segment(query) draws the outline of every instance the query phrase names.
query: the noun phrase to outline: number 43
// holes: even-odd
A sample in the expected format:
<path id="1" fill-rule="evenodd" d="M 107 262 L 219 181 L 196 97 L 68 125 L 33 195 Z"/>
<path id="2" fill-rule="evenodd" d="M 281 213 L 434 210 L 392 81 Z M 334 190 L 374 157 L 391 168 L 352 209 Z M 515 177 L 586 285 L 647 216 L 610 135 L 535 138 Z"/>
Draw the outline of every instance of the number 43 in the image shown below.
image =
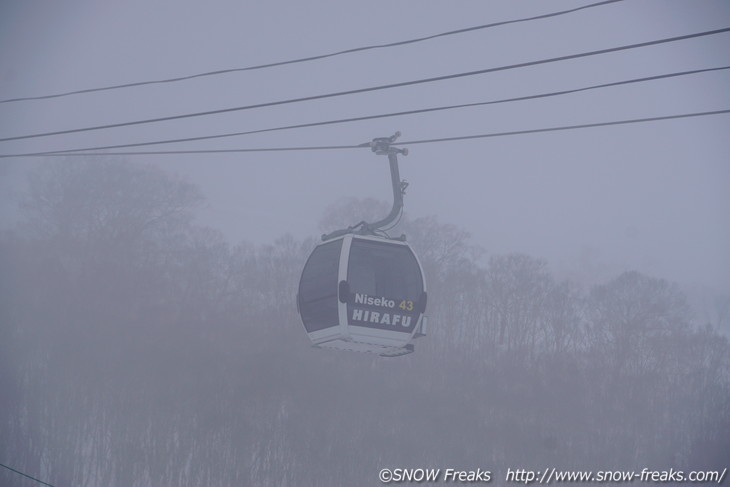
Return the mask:
<path id="1" fill-rule="evenodd" d="M 408 301 L 404 300 L 400 302 L 399 308 L 408 311 L 413 311 L 414 307 L 414 305 L 413 301 Z"/>

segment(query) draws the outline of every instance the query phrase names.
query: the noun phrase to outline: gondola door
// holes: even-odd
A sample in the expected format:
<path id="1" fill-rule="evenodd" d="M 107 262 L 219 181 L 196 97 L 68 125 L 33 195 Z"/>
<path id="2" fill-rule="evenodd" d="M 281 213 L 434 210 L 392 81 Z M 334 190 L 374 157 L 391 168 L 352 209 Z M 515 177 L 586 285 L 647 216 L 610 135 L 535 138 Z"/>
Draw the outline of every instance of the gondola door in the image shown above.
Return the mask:
<path id="1" fill-rule="evenodd" d="M 355 341 L 366 342 L 387 347 L 403 347 L 409 343 L 420 326 L 425 306 L 425 288 L 421 267 L 417 259 L 407 244 L 378 238 L 361 236 L 347 236 L 345 246 L 349 246 L 349 253 L 347 263 L 346 281 L 340 283 L 339 296 L 340 302 L 344 304 L 348 335 Z"/>

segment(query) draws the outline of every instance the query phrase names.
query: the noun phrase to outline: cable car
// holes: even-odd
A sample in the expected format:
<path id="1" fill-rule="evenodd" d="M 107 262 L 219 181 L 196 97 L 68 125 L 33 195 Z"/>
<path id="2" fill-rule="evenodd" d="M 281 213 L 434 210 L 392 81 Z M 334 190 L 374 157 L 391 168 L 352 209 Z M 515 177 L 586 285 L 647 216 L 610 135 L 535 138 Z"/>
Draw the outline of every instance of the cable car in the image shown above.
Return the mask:
<path id="1" fill-rule="evenodd" d="M 299 285 L 298 309 L 305 328 L 313 344 L 320 347 L 375 353 L 385 356 L 402 355 L 413 351 L 412 339 L 424 336 L 424 314 L 427 297 L 421 264 L 407 243 L 377 237 L 349 234 L 325 241 L 316 247 L 305 265 Z"/>
<path id="2" fill-rule="evenodd" d="M 394 220 L 402 212 L 404 191 L 407 184 L 399 179 L 396 154 L 407 154 L 407 150 L 394 148 L 389 145 L 401 134 L 397 133 L 394 137 L 374 139 L 370 144 L 375 154 L 388 154 L 390 161 L 394 198 L 393 209 L 387 217 L 373 224 L 363 223 L 322 236 L 323 242 L 316 246 L 305 265 L 301 276 L 297 297 L 297 308 L 309 338 L 316 347 L 372 353 L 384 356 L 397 356 L 414 352 L 413 340 L 425 335 L 427 294 L 423 271 L 419 260 L 403 236 L 397 239 L 390 238 L 380 229 Z"/>

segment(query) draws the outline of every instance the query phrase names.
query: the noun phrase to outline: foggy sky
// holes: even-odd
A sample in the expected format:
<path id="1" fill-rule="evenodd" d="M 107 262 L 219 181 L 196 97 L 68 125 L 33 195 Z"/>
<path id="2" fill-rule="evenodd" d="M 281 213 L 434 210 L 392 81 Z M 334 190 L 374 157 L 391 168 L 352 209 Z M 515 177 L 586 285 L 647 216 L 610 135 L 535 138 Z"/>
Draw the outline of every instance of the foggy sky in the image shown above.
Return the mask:
<path id="1" fill-rule="evenodd" d="M 548 259 L 559 274 L 594 282 L 629 268 L 688 284 L 730 290 L 730 163 L 730 117 L 723 115 L 693 119 L 415 146 L 401 162 L 401 176 L 410 182 L 405 207 L 410 216 L 432 215 L 470 231 L 473 243 L 493 254 L 519 251 Z M 589 2 L 459 2 L 458 7 L 441 1 L 363 2 L 126 2 L 115 4 L 87 1 L 54 2 L 31 0 L 0 5 L 0 98 L 43 94 L 285 60 L 378 43 L 391 42 L 485 23 L 519 18 L 584 5 Z M 507 26 L 410 45 L 276 68 L 117 91 L 0 105 L 0 137 L 215 109 L 378 85 L 516 63 L 728 27 L 730 7 L 725 1 L 627 1 L 549 19 Z M 373 93 L 144 126 L 1 143 L 0 153 L 49 150 L 239 131 L 450 104 L 475 102 L 554 91 L 658 74 L 730 64 L 730 34 L 702 38 L 588 58 Z M 326 207 L 344 197 L 390 199 L 386 159 L 364 151 L 297 152 L 137 157 L 183 175 L 201 186 L 208 199 L 199 220 L 221 230 L 231 241 L 269 242 L 288 232 L 298 237 L 319 236 L 318 221 Z M 729 72 L 720 72 L 605 89 L 547 99 L 250 136 L 157 147 L 151 149 L 197 149 L 356 144 L 400 130 L 405 141 L 726 109 L 730 107 Z M 24 170 L 42 159 L 0 159 L 3 228 L 11 224 Z"/>

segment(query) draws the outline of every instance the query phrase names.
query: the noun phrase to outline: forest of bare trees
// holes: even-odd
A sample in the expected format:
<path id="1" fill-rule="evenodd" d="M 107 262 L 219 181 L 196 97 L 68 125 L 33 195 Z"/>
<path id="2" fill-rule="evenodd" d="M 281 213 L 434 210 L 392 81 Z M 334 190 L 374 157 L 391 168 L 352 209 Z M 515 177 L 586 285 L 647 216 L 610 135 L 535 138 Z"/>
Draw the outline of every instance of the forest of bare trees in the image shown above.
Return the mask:
<path id="1" fill-rule="evenodd" d="M 296 312 L 294 297 L 301 267 L 316 242 L 284 237 L 270 245 L 230 244 L 219 233 L 193 224 L 193 213 L 204 197 L 195 186 L 147 166 L 122 161 L 66 161 L 44 164 L 30 179 L 20 224 L 0 240 L 0 462 L 61 487 L 315 486 L 378 485 L 377 472 L 382 467 L 447 467 L 504 472 L 507 468 L 656 469 L 721 469 L 730 465 L 730 345 L 725 335 L 699 318 L 677 285 L 631 270 L 590 288 L 556 278 L 545 261 L 523 254 L 483 256 L 462 230 L 430 218 L 405 219 L 400 225 L 422 261 L 429 284 L 429 336 L 418 341 L 415 354 L 393 359 L 312 349 Z M 363 201 L 339 205 L 324 217 L 329 228 L 359 220 L 349 213 L 359 207 L 378 211 L 377 202 Z M 35 483 L 3 468 L 0 485 L 31 486 Z"/>

